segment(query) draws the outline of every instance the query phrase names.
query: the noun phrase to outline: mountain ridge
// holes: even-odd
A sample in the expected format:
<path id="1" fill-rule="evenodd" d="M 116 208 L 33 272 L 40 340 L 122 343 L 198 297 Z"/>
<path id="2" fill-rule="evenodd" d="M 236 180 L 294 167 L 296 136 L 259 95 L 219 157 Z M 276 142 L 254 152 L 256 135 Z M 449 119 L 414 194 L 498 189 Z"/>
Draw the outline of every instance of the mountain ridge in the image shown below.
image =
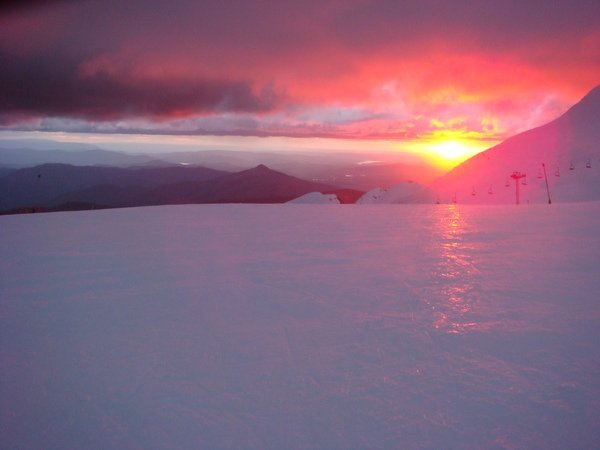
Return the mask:
<path id="1" fill-rule="evenodd" d="M 127 207 L 172 204 L 205 203 L 283 203 L 310 192 L 319 192 L 338 195 L 342 203 L 353 203 L 363 192 L 305 180 L 272 170 L 264 165 L 233 173 L 198 167 L 136 168 L 109 168 L 93 166 L 75 166 L 59 164 L 47 164 L 30 168 L 17 170 L 0 179 L 0 212 L 20 212 L 70 209 L 91 209 L 97 207 Z"/>
<path id="2" fill-rule="evenodd" d="M 453 201 L 460 203 L 510 203 L 516 201 L 515 186 L 510 174 L 517 171 L 527 175 L 525 183 L 520 186 L 520 193 L 524 202 L 547 202 L 544 172 L 544 163 L 551 192 L 558 201 L 600 200 L 600 85 L 591 91 L 562 115 L 548 123 L 510 137 L 501 143 L 474 156 L 435 181 L 431 186 L 444 204 Z"/>
<path id="3" fill-rule="evenodd" d="M 85 165 L 93 165 L 117 167 L 124 167 L 153 164 L 175 165 L 146 155 L 131 154 L 102 149 L 90 146 L 92 148 L 82 147 L 75 147 L 71 149 L 33 149 L 25 147 L 0 147 L 0 165 L 11 168 L 25 168 L 48 163 L 67 164 L 84 166 Z"/>
<path id="4" fill-rule="evenodd" d="M 87 189 L 102 185 L 111 185 L 117 187 L 134 187 L 149 188 L 178 181 L 183 181 L 193 179 L 212 179 L 223 175 L 227 172 L 201 167 L 164 167 L 128 168 L 96 166 L 78 166 L 56 163 L 48 163 L 37 166 L 15 170 L 0 178 L 0 210 L 9 210 L 28 205 L 41 205 L 48 206 L 56 198 L 64 198 L 68 193 Z"/>

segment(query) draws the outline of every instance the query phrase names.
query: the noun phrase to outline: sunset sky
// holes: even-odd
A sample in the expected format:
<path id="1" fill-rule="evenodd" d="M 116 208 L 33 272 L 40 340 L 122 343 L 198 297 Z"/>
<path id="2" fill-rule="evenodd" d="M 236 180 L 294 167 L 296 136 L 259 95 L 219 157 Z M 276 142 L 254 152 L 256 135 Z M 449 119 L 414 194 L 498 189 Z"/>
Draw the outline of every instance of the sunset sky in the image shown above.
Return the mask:
<path id="1" fill-rule="evenodd" d="M 452 164 L 509 136 L 556 118 L 600 82 L 600 3 L 596 0 L 480 0 L 458 1 L 428 0 L 284 0 L 70 1 L 13 1 L 0 8 L 0 136 L 94 139 L 152 142 L 218 143 L 235 148 L 285 148 L 362 149 L 425 152 Z"/>

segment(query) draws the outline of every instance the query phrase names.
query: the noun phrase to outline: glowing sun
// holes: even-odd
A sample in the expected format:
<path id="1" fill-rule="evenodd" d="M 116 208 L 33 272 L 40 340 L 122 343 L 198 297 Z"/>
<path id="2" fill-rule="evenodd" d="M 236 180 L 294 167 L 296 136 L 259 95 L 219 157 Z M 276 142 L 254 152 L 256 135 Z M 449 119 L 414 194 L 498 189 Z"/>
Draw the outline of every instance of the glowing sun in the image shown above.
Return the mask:
<path id="1" fill-rule="evenodd" d="M 451 167 L 459 164 L 465 160 L 478 153 L 483 149 L 478 146 L 470 145 L 470 143 L 453 140 L 445 140 L 443 141 L 435 142 L 430 145 L 428 149 L 430 153 L 440 164 Z"/>

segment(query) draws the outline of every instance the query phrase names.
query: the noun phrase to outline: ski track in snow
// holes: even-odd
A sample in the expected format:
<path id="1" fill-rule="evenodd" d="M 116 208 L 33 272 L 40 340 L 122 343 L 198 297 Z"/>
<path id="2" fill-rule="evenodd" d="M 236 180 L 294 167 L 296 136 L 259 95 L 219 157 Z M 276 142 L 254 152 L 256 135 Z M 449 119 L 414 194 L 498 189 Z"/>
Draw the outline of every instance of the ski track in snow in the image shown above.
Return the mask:
<path id="1" fill-rule="evenodd" d="M 502 206 L 433 205 L 191 205 L 0 217 L 0 445 L 5 449 L 126 448 L 341 448 L 467 449 L 478 448 L 597 448 L 600 437 L 600 202 L 578 204 Z"/>

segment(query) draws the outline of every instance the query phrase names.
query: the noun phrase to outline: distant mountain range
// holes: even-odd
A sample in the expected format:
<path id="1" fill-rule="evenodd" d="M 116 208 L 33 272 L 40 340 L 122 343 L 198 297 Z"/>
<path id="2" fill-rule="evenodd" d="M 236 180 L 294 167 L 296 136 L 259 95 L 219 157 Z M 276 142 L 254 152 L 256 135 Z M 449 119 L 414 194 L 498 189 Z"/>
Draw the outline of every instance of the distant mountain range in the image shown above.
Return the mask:
<path id="1" fill-rule="evenodd" d="M 0 178 L 0 212 L 19 212 L 65 210 L 172 204 L 205 203 L 276 203 L 285 202 L 310 192 L 335 193 L 342 202 L 352 203 L 361 196 L 362 192 L 304 180 L 272 170 L 263 165 L 244 171 L 233 173 L 201 167 L 181 167 L 125 168 L 90 166 L 75 166 L 63 164 L 46 164 L 35 167 L 15 170 Z"/>
<path id="2" fill-rule="evenodd" d="M 266 203 L 285 202 L 311 192 L 335 193 L 341 203 L 354 203 L 367 191 L 359 203 L 410 203 L 421 202 L 494 204 L 515 202 L 517 181 L 521 203 L 548 202 L 548 192 L 553 202 L 600 200 L 600 85 L 560 117 L 545 125 L 514 136 L 466 161 L 441 177 L 437 169 L 425 165 L 400 163 L 381 155 L 355 154 L 310 154 L 274 152 L 207 151 L 137 155 L 104 150 L 91 145 L 32 140 L 0 140 L 0 211 L 78 209 L 168 204 L 244 202 Z M 269 168 L 257 161 L 268 162 L 277 169 Z M 524 175 L 517 180 L 511 177 L 514 172 Z"/>
<path id="3" fill-rule="evenodd" d="M 85 166 L 86 165 L 98 165 L 120 167 L 151 165 L 170 165 L 172 164 L 144 155 L 137 155 L 105 150 L 91 146 L 76 146 L 69 149 L 62 148 L 63 143 L 55 143 L 60 149 L 33 149 L 22 145 L 32 145 L 33 140 L 27 140 L 22 143 L 18 141 L 0 142 L 0 165 L 6 168 L 17 168 L 30 167 L 47 163 L 58 163 Z"/>
<path id="4" fill-rule="evenodd" d="M 381 185 L 387 186 L 409 180 L 421 183 L 430 183 L 443 173 L 440 169 L 419 160 L 409 162 L 403 161 L 408 156 L 400 154 L 393 154 L 328 152 L 300 152 L 209 150 L 162 153 L 155 153 L 151 155 L 123 153 L 103 149 L 90 145 L 31 139 L 17 140 L 0 140 L 0 177 L 10 169 L 31 167 L 47 163 L 58 163 L 82 166 L 96 165 L 118 167 L 157 167 L 191 165 L 206 167 L 231 172 L 238 172 L 263 164 L 277 171 L 312 181 L 365 191 Z"/>
<path id="5" fill-rule="evenodd" d="M 72 201 L 82 201 L 76 193 L 88 190 L 98 190 L 110 187 L 113 191 L 118 190 L 124 195 L 127 190 L 132 191 L 136 188 L 145 190 L 180 182 L 209 180 L 227 174 L 227 172 L 199 167 L 135 168 L 125 168 L 90 166 L 77 166 L 62 164 L 45 164 L 36 167 L 21 169 L 12 172 L 0 179 L 0 212 L 24 206 L 39 206 L 48 207 Z M 85 202 L 92 203 L 115 205 L 115 201 L 106 202 L 102 196 L 89 195 Z"/>
<path id="6" fill-rule="evenodd" d="M 516 202 L 516 180 L 510 177 L 515 171 L 527 176 L 518 180 L 521 202 L 539 203 L 548 201 L 544 163 L 552 202 L 600 200 L 600 85 L 560 117 L 545 125 L 511 137 L 500 144 L 472 157 L 432 184 L 432 188 L 441 202 L 476 203 L 490 204 Z"/>

